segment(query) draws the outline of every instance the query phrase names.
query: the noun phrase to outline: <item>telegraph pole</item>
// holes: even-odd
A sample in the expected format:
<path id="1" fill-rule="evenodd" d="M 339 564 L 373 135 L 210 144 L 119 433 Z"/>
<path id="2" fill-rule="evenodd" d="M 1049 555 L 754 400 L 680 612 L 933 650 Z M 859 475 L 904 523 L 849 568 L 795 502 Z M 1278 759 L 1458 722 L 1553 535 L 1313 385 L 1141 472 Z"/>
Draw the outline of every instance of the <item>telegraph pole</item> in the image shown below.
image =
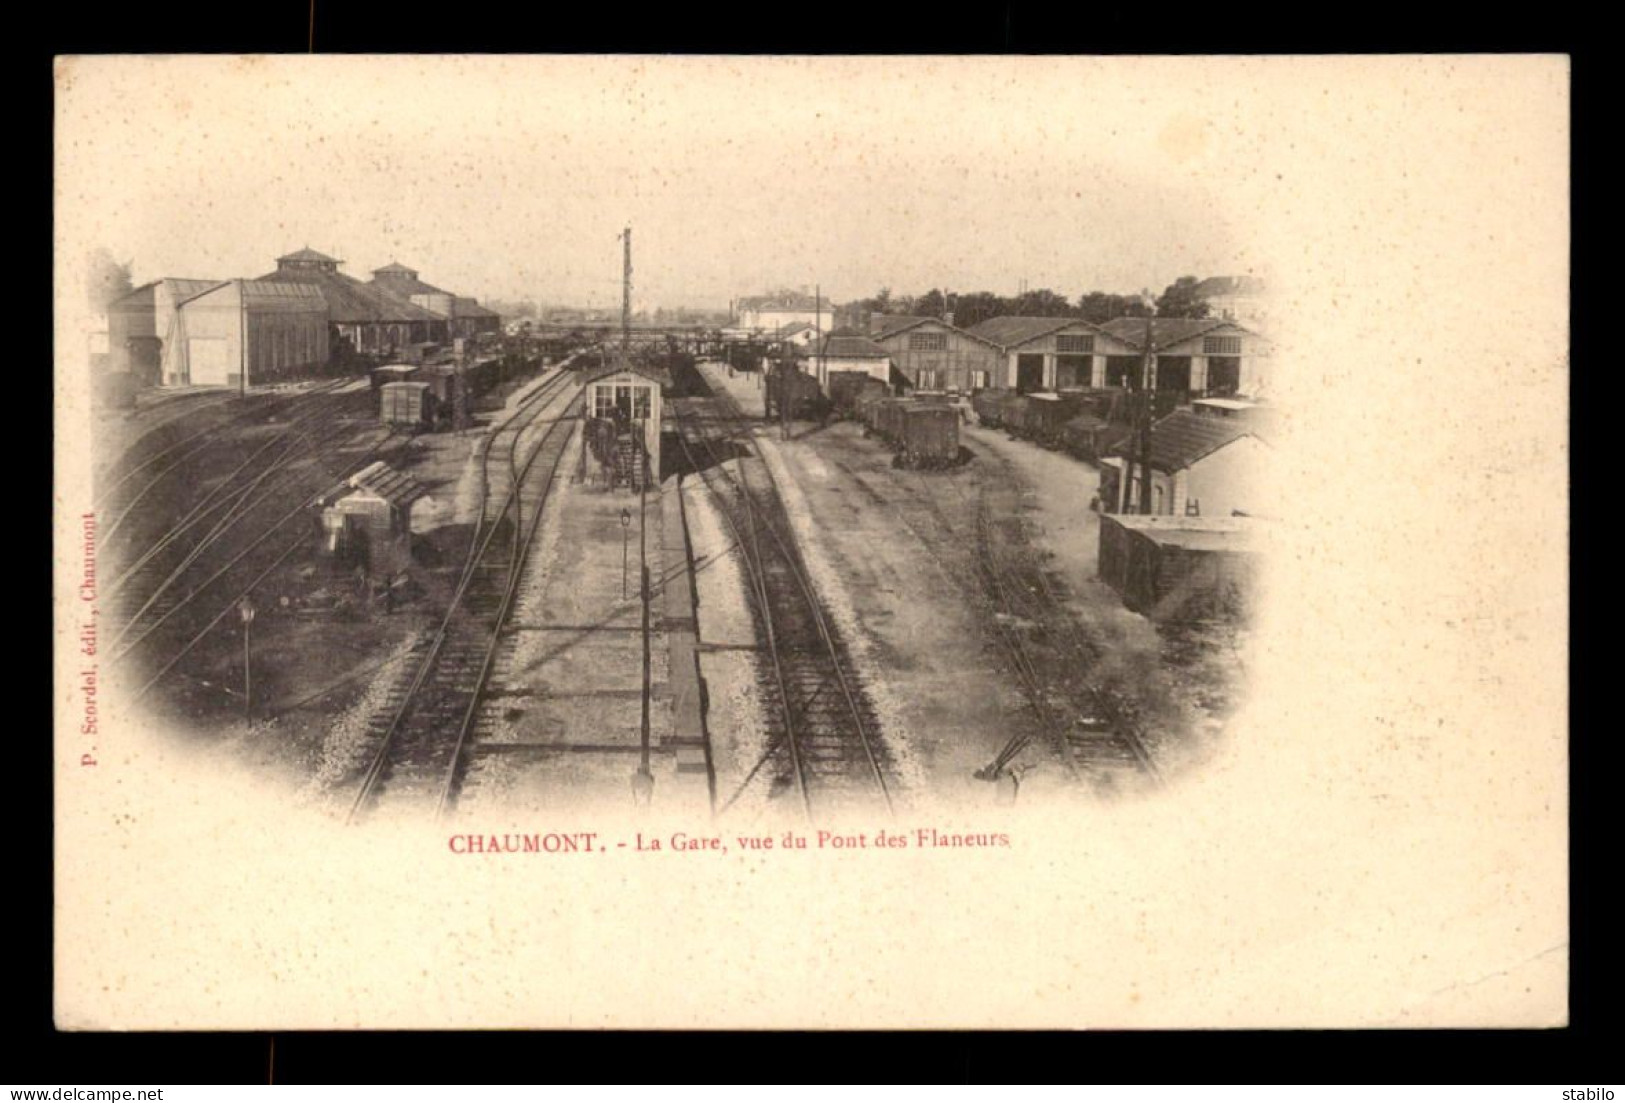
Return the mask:
<path id="1" fill-rule="evenodd" d="M 1152 507 L 1151 470 L 1150 466 L 1153 393 L 1155 386 L 1154 330 L 1152 313 L 1147 313 L 1141 378 L 1142 404 L 1140 412 L 1139 443 L 1140 487 L 1138 512 L 1144 515 L 1150 515 Z M 1142 294 L 1149 303 L 1149 290 Z"/>
<path id="2" fill-rule="evenodd" d="M 623 232 L 623 299 L 622 322 L 622 355 L 624 363 L 630 364 L 631 293 L 632 270 L 631 247 L 631 229 L 628 225 Z"/>
<path id="3" fill-rule="evenodd" d="M 825 365 L 821 319 L 821 285 L 815 284 L 815 349 L 817 358 L 815 370 L 820 386 L 826 385 L 825 372 Z"/>

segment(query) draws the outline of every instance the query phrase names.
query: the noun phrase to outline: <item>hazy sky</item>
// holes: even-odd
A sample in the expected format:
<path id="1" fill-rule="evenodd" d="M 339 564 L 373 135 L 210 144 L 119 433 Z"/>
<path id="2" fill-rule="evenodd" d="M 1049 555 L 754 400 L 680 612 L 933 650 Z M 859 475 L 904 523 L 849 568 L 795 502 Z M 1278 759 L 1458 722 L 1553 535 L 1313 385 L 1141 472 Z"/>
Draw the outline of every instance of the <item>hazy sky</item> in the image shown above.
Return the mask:
<path id="1" fill-rule="evenodd" d="M 1040 59 L 828 59 L 594 58 L 290 59 L 80 59 L 69 63 L 59 102 L 59 141 L 68 144 L 88 183 L 58 197 L 120 260 L 132 260 L 137 283 L 160 276 L 251 277 L 273 269 L 275 256 L 307 245 L 345 260 L 344 271 L 361 278 L 393 259 L 418 268 L 426 281 L 469 295 L 602 305 L 619 304 L 619 228 L 633 226 L 637 305 L 715 305 L 782 285 L 820 284 L 837 302 L 887 286 L 906 294 L 937 286 L 1014 293 L 1020 281 L 1061 291 L 1160 289 L 1181 274 L 1230 274 L 1259 268 L 1223 197 L 1256 168 L 1268 136 L 1227 120 L 1246 93 L 1244 81 L 1208 85 L 1203 71 L 1182 62 Z"/>

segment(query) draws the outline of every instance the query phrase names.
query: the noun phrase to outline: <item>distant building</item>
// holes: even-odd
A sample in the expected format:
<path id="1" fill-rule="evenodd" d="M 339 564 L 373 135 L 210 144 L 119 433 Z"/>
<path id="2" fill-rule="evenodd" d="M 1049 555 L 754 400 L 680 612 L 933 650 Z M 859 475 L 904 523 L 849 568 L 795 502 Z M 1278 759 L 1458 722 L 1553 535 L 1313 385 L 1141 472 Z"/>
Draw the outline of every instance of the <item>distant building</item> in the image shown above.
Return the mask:
<path id="1" fill-rule="evenodd" d="M 369 285 L 434 312 L 448 319 L 451 337 L 465 337 L 501 331 L 502 321 L 500 314 L 479 304 L 476 299 L 457 295 L 421 281 L 418 272 L 395 261 L 375 271 Z"/>
<path id="2" fill-rule="evenodd" d="M 817 337 L 817 331 L 813 324 L 805 321 L 794 321 L 785 324 L 768 336 L 769 340 L 776 341 L 795 348 L 805 348 L 813 344 Z"/>
<path id="3" fill-rule="evenodd" d="M 771 331 L 793 322 L 805 322 L 827 332 L 834 328 L 834 308 L 827 298 L 818 298 L 805 292 L 741 298 L 735 303 L 735 324 L 744 329 Z"/>
<path id="4" fill-rule="evenodd" d="M 863 373 L 889 385 L 893 368 L 889 351 L 867 337 L 850 335 L 826 337 L 822 346 L 809 345 L 797 354 L 797 358 L 806 362 L 802 369 L 817 379 L 821 387 L 828 393 L 829 375 L 836 373 Z"/>
<path id="5" fill-rule="evenodd" d="M 1195 295 L 1207 303 L 1212 317 L 1227 320 L 1262 329 L 1268 329 L 1268 311 L 1267 288 L 1263 280 L 1253 276 L 1213 277 L 1201 281 L 1194 290 Z"/>
<path id="6" fill-rule="evenodd" d="M 1188 410 L 1178 410 L 1154 424 L 1151 430 L 1149 458 L 1152 515 L 1216 517 L 1270 514 L 1257 496 L 1256 483 L 1270 448 L 1246 420 L 1207 417 Z M 1142 469 L 1139 437 L 1133 436 L 1109 450 L 1101 462 L 1100 502 L 1106 513 L 1139 513 L 1141 483 L 1147 476 Z"/>

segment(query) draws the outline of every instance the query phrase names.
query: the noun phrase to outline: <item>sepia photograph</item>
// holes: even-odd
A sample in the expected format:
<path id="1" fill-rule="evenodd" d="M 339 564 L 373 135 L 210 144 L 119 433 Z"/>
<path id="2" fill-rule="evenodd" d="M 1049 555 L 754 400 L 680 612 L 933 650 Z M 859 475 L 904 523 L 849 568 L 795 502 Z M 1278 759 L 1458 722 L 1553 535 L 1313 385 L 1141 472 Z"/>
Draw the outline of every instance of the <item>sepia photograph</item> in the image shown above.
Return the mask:
<path id="1" fill-rule="evenodd" d="M 57 1025 L 68 1029 L 597 1026 L 714 1027 L 1558 1025 L 1566 998 L 1567 68 L 1564 58 L 289 57 L 59 57 L 56 72 Z M 636 970 L 602 969 L 642 945 Z"/>

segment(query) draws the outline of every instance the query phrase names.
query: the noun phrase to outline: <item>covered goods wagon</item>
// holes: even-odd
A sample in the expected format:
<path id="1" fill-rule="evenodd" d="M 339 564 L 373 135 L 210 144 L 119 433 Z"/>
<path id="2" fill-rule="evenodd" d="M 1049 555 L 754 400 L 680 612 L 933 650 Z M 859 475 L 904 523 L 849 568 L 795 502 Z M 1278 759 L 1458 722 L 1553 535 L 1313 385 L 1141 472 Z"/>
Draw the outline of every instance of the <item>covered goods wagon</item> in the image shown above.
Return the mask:
<path id="1" fill-rule="evenodd" d="M 1241 615 L 1253 588 L 1257 567 L 1255 541 L 1257 521 L 1246 518 L 1213 518 L 1103 514 L 1100 519 L 1098 575 L 1119 593 L 1127 607 L 1159 622 L 1186 622 Z"/>
<path id="2" fill-rule="evenodd" d="M 416 382 L 393 382 L 384 384 L 380 389 L 380 418 L 385 424 L 419 427 L 427 427 L 434 422 L 436 411 L 436 398 L 429 384 Z"/>
<path id="3" fill-rule="evenodd" d="M 912 404 L 901 409 L 897 461 L 900 466 L 927 469 L 944 468 L 959 461 L 959 411 L 946 403 Z"/>

